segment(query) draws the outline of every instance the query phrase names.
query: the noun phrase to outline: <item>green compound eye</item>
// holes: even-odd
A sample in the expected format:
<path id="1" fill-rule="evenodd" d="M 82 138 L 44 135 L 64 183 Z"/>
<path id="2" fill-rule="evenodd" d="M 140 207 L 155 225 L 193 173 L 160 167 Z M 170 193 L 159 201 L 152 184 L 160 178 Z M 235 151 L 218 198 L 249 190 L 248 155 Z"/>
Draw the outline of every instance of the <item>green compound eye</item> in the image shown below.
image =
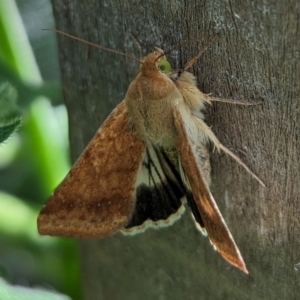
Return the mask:
<path id="1" fill-rule="evenodd" d="M 159 62 L 159 68 L 162 73 L 169 73 L 171 70 L 171 66 L 169 62 L 165 59 L 161 59 Z"/>

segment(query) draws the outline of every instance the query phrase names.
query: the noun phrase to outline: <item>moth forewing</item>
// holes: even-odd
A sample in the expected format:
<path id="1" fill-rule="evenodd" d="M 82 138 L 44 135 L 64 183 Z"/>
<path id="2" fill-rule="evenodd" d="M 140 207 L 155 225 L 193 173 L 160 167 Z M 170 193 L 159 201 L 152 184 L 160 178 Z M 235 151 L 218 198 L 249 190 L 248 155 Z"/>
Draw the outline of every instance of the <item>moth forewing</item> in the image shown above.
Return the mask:
<path id="1" fill-rule="evenodd" d="M 76 236 L 92 236 L 103 237 L 114 233 L 124 226 L 130 218 L 134 208 L 135 200 L 135 184 L 145 151 L 145 144 L 132 129 L 129 123 L 128 114 L 124 102 L 121 102 L 114 110 L 102 125 L 63 181 L 57 188 L 42 209 L 38 217 L 38 229 L 41 234 Z"/>
<path id="2" fill-rule="evenodd" d="M 178 104 L 174 106 L 174 119 L 177 132 L 177 138 L 176 145 L 180 158 L 183 169 L 185 173 L 193 195 L 193 197 L 210 240 L 214 246 L 226 260 L 246 273 L 248 273 L 245 264 L 238 248 L 211 194 L 206 183 L 205 182 L 201 173 L 200 167 L 197 162 L 196 155 L 193 149 L 194 147 L 193 142 L 187 133 L 187 126 L 183 119 L 182 115 L 184 115 L 185 109 Z"/>

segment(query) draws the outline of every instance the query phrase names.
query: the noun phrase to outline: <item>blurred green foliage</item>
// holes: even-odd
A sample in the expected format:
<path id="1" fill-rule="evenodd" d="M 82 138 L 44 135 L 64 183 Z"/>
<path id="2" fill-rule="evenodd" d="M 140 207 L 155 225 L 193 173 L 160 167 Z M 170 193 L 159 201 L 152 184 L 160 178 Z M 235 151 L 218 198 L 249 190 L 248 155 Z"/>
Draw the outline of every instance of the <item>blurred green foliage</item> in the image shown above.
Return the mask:
<path id="1" fill-rule="evenodd" d="M 67 116 L 65 108 L 61 103 L 61 93 L 55 35 L 41 29 L 55 27 L 50 2 L 46 0 L 37 1 L 33 0 L 0 1 L 0 143 L 0 212 L 0 292 L 1 300 L 12 299 L 67 299 L 67 297 L 51 294 L 41 290 L 29 289 L 38 286 L 58 291 L 68 295 L 74 300 L 81 299 L 77 246 L 75 240 L 40 236 L 37 231 L 36 220 L 38 212 L 54 188 L 62 179 L 69 169 L 68 150 Z M 15 287 L 8 284 L 16 284 L 27 288 Z"/>
<path id="2" fill-rule="evenodd" d="M 19 286 L 11 286 L 9 285 L 4 281 L 0 278 L 0 299 L 19 300 L 42 300 L 40 299 L 47 300 L 70 300 L 70 298 L 69 297 L 58 294 L 41 289 L 32 289 Z"/>

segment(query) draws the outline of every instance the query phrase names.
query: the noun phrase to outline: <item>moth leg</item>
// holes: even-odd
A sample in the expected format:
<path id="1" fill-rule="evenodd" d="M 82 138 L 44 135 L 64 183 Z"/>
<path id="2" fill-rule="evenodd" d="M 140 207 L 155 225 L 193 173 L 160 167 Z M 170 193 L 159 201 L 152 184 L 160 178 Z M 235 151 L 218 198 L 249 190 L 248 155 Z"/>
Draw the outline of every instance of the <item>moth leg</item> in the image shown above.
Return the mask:
<path id="1" fill-rule="evenodd" d="M 207 138 L 211 141 L 218 151 L 222 150 L 227 154 L 233 158 L 239 164 L 254 178 L 264 187 L 265 187 L 265 185 L 263 181 L 252 171 L 250 169 L 243 161 L 230 150 L 222 144 L 221 143 L 215 135 L 207 124 L 201 119 L 194 115 L 194 119 L 198 126 L 204 130 L 205 130 Z"/>
<path id="2" fill-rule="evenodd" d="M 222 144 L 220 142 L 219 147 L 219 148 L 223 150 L 224 152 L 230 156 L 239 164 L 253 177 L 264 187 L 265 187 L 265 185 L 263 181 L 252 171 L 250 169 L 243 161 L 230 150 Z"/>
<path id="3" fill-rule="evenodd" d="M 214 97 L 210 97 L 209 100 L 213 102 L 218 102 L 229 103 L 238 105 L 249 106 L 253 106 L 257 105 L 262 104 L 262 101 L 254 102 L 255 103 L 250 102 L 246 102 L 238 101 L 233 99 L 221 98 Z"/>

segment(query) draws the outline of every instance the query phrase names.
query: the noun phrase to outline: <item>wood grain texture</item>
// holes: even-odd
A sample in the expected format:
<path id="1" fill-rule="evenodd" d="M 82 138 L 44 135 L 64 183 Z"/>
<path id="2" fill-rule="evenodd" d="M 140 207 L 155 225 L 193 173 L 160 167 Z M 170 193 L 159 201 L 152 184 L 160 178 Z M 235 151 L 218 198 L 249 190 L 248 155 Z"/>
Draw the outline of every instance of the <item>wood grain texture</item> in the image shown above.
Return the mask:
<path id="1" fill-rule="evenodd" d="M 115 109 L 100 128 L 64 180 L 57 188 L 42 209 L 38 218 L 38 229 L 41 234 L 75 236 L 94 236 L 101 237 L 113 234 L 128 222 L 134 209 L 137 174 L 141 167 L 145 150 L 145 144 L 131 128 L 124 102 L 121 102 Z"/>
<path id="2" fill-rule="evenodd" d="M 104 1 L 52 0 L 57 28 L 89 40 L 139 57 L 138 50 L 130 38 L 130 33 L 134 34 L 140 42 L 145 55 L 154 45 L 166 50 L 184 39 L 198 38 L 197 42 L 187 45 L 182 49 L 172 52 L 168 57 L 174 67 L 184 65 L 213 34 L 215 28 L 223 28 L 219 38 L 191 70 L 197 77 L 201 91 L 220 97 L 251 101 L 264 100 L 263 107 L 245 107 L 216 103 L 209 115 L 208 122 L 222 143 L 240 156 L 250 168 L 262 178 L 267 186 L 264 190 L 240 167 L 232 160 L 224 155 L 212 154 L 212 193 L 242 252 L 250 274 L 245 276 L 230 266 L 214 253 L 205 239 L 200 237 L 188 215 L 169 228 L 158 231 L 150 230 L 141 235 L 130 238 L 119 235 L 99 241 L 84 241 L 80 243 L 82 258 L 82 275 L 85 294 L 85 299 L 204 299 L 208 300 L 241 299 L 298 299 L 300 286 L 299 273 L 294 270 L 294 264 L 300 262 L 299 186 L 300 174 L 299 120 L 300 68 L 299 51 L 300 45 L 299 32 L 300 28 L 299 1 L 292 0 L 287 3 L 274 0 L 258 1 Z M 68 108 L 73 162 L 77 158 L 105 118 L 124 97 L 128 85 L 134 77 L 138 66 L 135 62 L 59 37 L 59 49 L 65 100 Z"/>

